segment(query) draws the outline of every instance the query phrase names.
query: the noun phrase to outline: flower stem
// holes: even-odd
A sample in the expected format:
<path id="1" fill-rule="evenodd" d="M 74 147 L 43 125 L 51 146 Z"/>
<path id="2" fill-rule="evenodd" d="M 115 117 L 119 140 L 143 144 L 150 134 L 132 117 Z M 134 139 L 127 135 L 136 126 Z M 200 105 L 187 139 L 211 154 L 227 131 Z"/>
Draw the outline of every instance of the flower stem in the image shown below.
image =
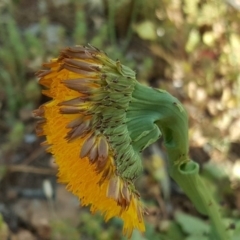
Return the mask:
<path id="1" fill-rule="evenodd" d="M 189 159 L 188 154 L 189 147 L 188 134 L 188 119 L 187 112 L 179 101 L 171 95 L 165 91 L 155 89 L 143 86 L 138 83 L 135 88 L 131 105 L 134 109 L 139 108 L 139 110 L 152 117 L 152 121 L 158 126 L 163 136 L 165 148 L 168 154 L 170 176 L 176 181 L 193 203 L 199 212 L 209 216 L 212 226 L 211 239 L 222 240 L 230 239 L 226 228 L 221 219 L 219 206 L 216 203 L 199 175 L 199 165 L 195 162 Z"/>
<path id="2" fill-rule="evenodd" d="M 175 180 L 194 204 L 198 211 L 203 214 L 208 216 L 210 219 L 212 230 L 210 234 L 210 240 L 222 240 L 231 239 L 228 235 L 227 229 L 222 222 L 220 212 L 220 208 L 211 195 L 209 191 L 199 175 L 199 166 L 196 162 L 190 161 L 186 163 L 179 166 L 171 166 L 171 170 L 170 173 L 171 177 Z"/>

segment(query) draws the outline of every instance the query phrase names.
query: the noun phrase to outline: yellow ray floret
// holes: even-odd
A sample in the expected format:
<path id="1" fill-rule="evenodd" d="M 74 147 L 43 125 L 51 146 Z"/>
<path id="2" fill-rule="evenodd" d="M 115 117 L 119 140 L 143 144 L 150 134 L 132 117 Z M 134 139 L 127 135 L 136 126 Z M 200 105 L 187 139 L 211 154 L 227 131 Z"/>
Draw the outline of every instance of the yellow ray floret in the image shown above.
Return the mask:
<path id="1" fill-rule="evenodd" d="M 103 214 L 106 221 L 113 217 L 117 216 L 123 220 L 124 224 L 123 231 L 130 238 L 133 228 L 139 229 L 142 233 L 145 229 L 143 218 L 144 210 L 138 194 L 134 189 L 133 183 L 129 180 L 121 177 L 117 171 L 117 167 L 115 162 L 116 150 L 111 144 L 108 135 L 104 133 L 103 119 L 109 122 L 108 118 L 104 118 L 102 111 L 106 108 L 106 104 L 101 107 L 102 99 L 106 99 L 106 92 L 103 96 L 103 89 L 107 88 L 105 81 L 106 76 L 100 71 L 103 65 L 100 60 L 96 57 L 99 53 L 96 49 L 79 47 L 68 49 L 57 59 L 53 59 L 51 63 L 44 65 L 51 70 L 39 71 L 40 83 L 47 88 L 42 92 L 53 100 L 43 105 L 33 113 L 40 118 L 37 128 L 38 135 L 45 135 L 48 149 L 54 156 L 59 169 L 58 176 L 60 182 L 67 184 L 67 189 L 80 198 L 81 205 L 90 205 L 92 212 L 100 211 Z"/>

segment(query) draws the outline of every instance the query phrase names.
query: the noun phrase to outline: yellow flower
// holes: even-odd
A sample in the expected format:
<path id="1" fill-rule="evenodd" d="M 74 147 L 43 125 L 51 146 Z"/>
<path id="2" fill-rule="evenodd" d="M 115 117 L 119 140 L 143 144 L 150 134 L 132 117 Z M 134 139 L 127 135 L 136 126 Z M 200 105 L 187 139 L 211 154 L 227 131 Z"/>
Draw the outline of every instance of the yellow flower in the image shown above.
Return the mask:
<path id="1" fill-rule="evenodd" d="M 141 171 L 141 164 L 139 164 L 139 154 L 135 151 L 126 123 L 126 110 L 129 104 L 135 84 L 135 73 L 118 62 L 111 61 L 104 53 L 93 47 L 86 47 L 78 46 L 65 49 L 58 59 L 54 59 L 49 63 L 43 65 L 51 70 L 38 71 L 39 83 L 46 87 L 43 93 L 53 99 L 34 111 L 36 117 L 40 117 L 36 130 L 38 135 L 45 135 L 48 151 L 52 153 L 59 168 L 58 177 L 60 182 L 67 184 L 67 189 L 80 198 L 81 205 L 90 205 L 91 212 L 101 211 L 106 221 L 116 216 L 124 221 L 123 233 L 130 237 L 134 228 L 139 229 L 142 233 L 145 229 L 143 218 L 144 209 L 138 193 L 135 189 L 133 182 Z"/>

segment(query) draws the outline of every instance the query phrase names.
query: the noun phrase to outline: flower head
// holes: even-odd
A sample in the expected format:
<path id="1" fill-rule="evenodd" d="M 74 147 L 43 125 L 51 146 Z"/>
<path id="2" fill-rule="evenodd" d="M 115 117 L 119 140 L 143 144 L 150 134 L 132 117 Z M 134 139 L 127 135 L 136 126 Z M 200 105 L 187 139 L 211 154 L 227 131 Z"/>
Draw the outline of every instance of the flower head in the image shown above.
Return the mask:
<path id="1" fill-rule="evenodd" d="M 52 153 L 59 168 L 58 176 L 60 182 L 67 184 L 68 190 L 78 196 L 82 205 L 90 205 L 92 212 L 101 211 L 106 221 L 115 216 L 120 217 L 124 222 L 123 230 L 125 235 L 130 236 L 134 228 L 144 232 L 145 228 L 143 218 L 144 209 L 137 191 L 133 182 L 139 175 L 142 169 L 141 160 L 139 152 L 141 150 L 159 137 L 159 131 L 150 123 L 140 127 L 144 130 L 139 134 L 138 130 L 140 126 L 136 122 L 133 109 L 134 105 L 134 92 L 137 85 L 134 72 L 118 61 L 114 62 L 101 51 L 92 47 L 77 46 L 65 49 L 58 58 L 43 66 L 50 69 L 39 71 L 37 75 L 40 79 L 39 83 L 47 88 L 42 92 L 51 98 L 51 101 L 39 107 L 34 113 L 40 119 L 37 126 L 37 134 L 46 136 L 46 143 L 48 151 Z M 154 137 L 148 137 L 149 133 L 155 133 Z M 143 136 L 145 140 L 141 141 Z"/>

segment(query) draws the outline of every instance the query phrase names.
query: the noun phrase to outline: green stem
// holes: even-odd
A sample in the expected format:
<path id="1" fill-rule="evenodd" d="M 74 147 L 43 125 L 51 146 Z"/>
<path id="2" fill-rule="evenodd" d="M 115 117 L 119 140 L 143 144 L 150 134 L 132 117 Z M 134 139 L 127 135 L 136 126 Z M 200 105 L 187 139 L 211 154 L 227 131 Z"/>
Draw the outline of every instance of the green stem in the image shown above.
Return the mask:
<path id="1" fill-rule="evenodd" d="M 132 28 L 134 23 L 136 19 L 138 10 L 139 10 L 141 1 L 139 0 L 134 0 L 133 2 L 131 16 L 130 22 L 128 27 L 125 41 L 123 45 L 123 51 L 124 53 L 127 49 L 132 38 L 133 34 L 133 30 Z"/>
<path id="2" fill-rule="evenodd" d="M 108 23 L 109 37 L 112 44 L 112 45 L 116 45 L 116 39 L 115 22 L 115 10 L 116 4 L 115 6 L 115 1 L 109 0 L 108 1 Z"/>
<path id="3" fill-rule="evenodd" d="M 169 160 L 169 169 L 171 177 L 176 181 L 193 203 L 199 212 L 209 216 L 212 225 L 211 240 L 225 240 L 230 239 L 229 234 L 221 219 L 219 207 L 204 184 L 199 174 L 199 165 L 195 162 L 191 161 L 188 156 L 189 145 L 188 136 L 188 118 L 187 113 L 180 102 L 170 94 L 165 91 L 158 90 L 143 86 L 137 82 L 133 94 L 133 98 L 128 111 L 136 111 L 141 115 L 147 115 L 152 118 L 152 120 L 159 128 L 163 136 L 164 142 Z"/>
<path id="4" fill-rule="evenodd" d="M 211 195 L 209 191 L 199 175 L 199 166 L 196 162 L 190 161 L 186 163 L 179 166 L 172 167 L 170 173 L 171 177 L 175 180 L 184 191 L 194 204 L 198 211 L 203 214 L 208 216 L 210 219 L 212 228 L 212 232 L 210 234 L 210 240 L 225 240 L 230 239 L 227 229 L 222 222 L 220 212 L 220 208 Z"/>

